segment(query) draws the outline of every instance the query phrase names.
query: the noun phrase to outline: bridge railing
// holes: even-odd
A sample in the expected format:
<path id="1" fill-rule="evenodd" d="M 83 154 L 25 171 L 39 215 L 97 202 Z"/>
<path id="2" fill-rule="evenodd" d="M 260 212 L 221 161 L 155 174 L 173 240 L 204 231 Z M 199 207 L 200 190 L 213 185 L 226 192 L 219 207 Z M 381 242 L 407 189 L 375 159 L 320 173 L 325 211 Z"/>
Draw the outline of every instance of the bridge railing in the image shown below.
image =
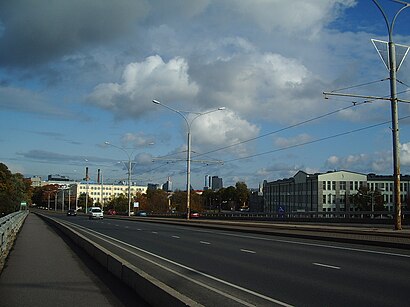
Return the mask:
<path id="1" fill-rule="evenodd" d="M 5 216 L 0 218 L 0 273 L 1 271 L 5 260 L 12 246 L 17 234 L 29 212 L 27 209 L 23 211 L 18 211 Z"/>

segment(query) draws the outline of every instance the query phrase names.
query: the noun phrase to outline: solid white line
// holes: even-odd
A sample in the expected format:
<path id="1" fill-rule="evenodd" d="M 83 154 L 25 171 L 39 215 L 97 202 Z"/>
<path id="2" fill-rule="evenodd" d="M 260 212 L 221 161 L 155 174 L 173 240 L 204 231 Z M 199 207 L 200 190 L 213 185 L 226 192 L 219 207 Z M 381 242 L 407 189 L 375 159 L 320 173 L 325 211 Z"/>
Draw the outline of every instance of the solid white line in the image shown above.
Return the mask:
<path id="1" fill-rule="evenodd" d="M 200 241 L 201 244 L 209 245 L 212 243 L 204 241 Z"/>
<path id="2" fill-rule="evenodd" d="M 173 235 L 172 238 L 180 239 L 179 238 L 181 237 Z"/>
<path id="3" fill-rule="evenodd" d="M 317 263 L 313 263 L 313 265 L 314 265 L 327 268 L 336 269 L 340 270 L 342 268 L 340 267 L 334 266 L 325 264 Z"/>
<path id="4" fill-rule="evenodd" d="M 240 249 L 240 251 L 247 253 L 256 254 L 256 252 L 251 250 L 244 249 Z"/>
<path id="5" fill-rule="evenodd" d="M 157 263 L 150 259 L 141 255 L 128 250 L 121 246 L 112 242 L 113 241 L 117 242 L 121 244 L 139 251 L 189 271 L 195 273 L 244 292 L 266 300 L 272 302 L 281 306 L 292 307 L 293 305 L 286 303 L 264 295 L 218 278 L 213 276 L 194 269 L 166 258 L 137 247 L 117 239 L 98 232 L 86 227 L 76 224 L 69 222 L 66 224 L 70 224 L 74 227 L 79 228 L 84 230 L 100 239 L 108 243 L 126 251 L 129 253 L 156 265 L 161 268 L 188 280 L 210 290 L 233 300 L 246 306 L 255 306 L 249 303 L 222 291 L 205 284 L 190 277 L 158 263 Z M 104 239 L 103 237 L 108 238 Z"/>

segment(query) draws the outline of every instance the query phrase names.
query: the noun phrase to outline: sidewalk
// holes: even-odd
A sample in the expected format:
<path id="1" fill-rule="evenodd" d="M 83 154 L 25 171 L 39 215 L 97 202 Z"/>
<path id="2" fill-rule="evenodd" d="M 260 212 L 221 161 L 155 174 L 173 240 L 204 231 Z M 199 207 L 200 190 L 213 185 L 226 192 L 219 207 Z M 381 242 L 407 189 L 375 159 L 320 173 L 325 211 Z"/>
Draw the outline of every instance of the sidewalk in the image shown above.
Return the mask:
<path id="1" fill-rule="evenodd" d="M 20 306 L 96 306 L 100 307 L 109 306 L 125 306 L 137 303 L 134 297 L 123 298 L 117 299 L 118 293 L 114 297 L 111 287 L 107 282 L 111 277 L 105 275 L 105 282 L 96 277 L 95 273 L 99 274 L 98 267 L 89 259 L 83 262 L 78 254 L 72 250 L 62 238 L 40 218 L 31 212 L 26 219 L 20 232 L 17 237 L 15 244 L 9 255 L 3 271 L 0 276 L 0 305 L 9 307 Z M 122 292 L 130 292 L 113 279 L 112 284 L 122 288 Z"/>

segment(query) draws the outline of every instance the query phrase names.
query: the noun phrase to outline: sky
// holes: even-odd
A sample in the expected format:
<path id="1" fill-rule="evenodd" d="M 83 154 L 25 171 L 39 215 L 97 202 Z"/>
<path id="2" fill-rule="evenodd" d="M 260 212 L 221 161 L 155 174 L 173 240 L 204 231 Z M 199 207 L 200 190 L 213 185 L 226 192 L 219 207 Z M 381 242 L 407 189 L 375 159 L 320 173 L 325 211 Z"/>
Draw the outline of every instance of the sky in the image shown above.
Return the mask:
<path id="1" fill-rule="evenodd" d="M 370 39 L 388 40 L 387 26 L 382 14 L 372 0 L 172 0 L 12 0 L 1 0 L 0 7 L 0 159 L 13 173 L 18 172 L 27 177 L 60 174 L 76 181 L 84 178 L 86 166 L 92 179 L 101 171 L 104 181 L 111 182 L 126 179 L 128 161 L 132 163 L 132 179 L 139 184 L 155 183 L 162 184 L 170 177 L 174 188 L 183 190 L 186 186 L 187 132 L 192 136 L 191 182 L 193 189 L 202 189 L 206 175 L 222 177 L 225 188 L 241 180 L 253 189 L 263 182 L 292 177 L 299 170 L 311 173 L 339 170 L 388 175 L 393 173 L 391 117 L 390 101 L 333 95 L 325 99 L 323 92 L 390 97 L 389 74 Z M 400 160 L 402 174 L 410 174 L 410 104 L 399 102 Z M 393 39 L 396 44 L 410 45 L 410 7 L 400 12 L 393 29 Z M 410 59 L 405 59 L 397 74 L 399 99 L 410 100 Z M 391 0 L 378 0 L 390 22 L 403 5 Z"/>

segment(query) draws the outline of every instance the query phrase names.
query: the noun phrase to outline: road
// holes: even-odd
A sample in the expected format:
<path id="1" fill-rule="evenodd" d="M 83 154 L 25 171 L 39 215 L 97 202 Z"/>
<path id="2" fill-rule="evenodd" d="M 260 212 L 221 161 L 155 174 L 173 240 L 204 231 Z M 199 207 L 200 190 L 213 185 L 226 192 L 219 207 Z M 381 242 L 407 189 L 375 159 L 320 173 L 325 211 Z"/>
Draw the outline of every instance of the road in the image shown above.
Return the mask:
<path id="1" fill-rule="evenodd" d="M 410 288 L 409 276 L 410 270 L 410 251 L 316 241 L 232 232 L 144 222 L 109 219 L 89 221 L 85 216 L 64 217 L 60 219 L 79 226 L 78 230 L 94 238 L 93 240 L 114 251 L 126 260 L 200 303 L 207 306 L 236 306 L 240 305 L 275 306 L 384 306 L 407 305 Z"/>

